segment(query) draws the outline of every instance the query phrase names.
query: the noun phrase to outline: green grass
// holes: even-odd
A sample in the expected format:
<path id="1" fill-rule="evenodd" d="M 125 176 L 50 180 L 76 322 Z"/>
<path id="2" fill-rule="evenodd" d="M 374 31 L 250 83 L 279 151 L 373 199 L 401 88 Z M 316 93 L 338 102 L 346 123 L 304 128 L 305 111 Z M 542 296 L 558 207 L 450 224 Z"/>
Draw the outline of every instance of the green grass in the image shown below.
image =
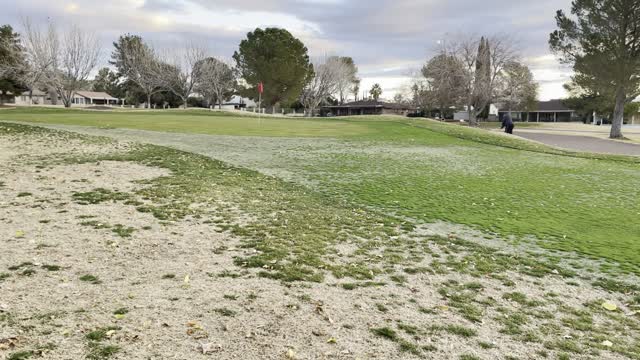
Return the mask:
<path id="1" fill-rule="evenodd" d="M 373 131 L 366 125 L 343 120 L 309 119 L 286 119 L 267 117 L 261 119 L 253 116 L 233 116 L 226 113 L 191 110 L 187 111 L 165 111 L 149 112 L 145 111 L 111 112 L 95 112 L 77 110 L 16 108 L 9 110 L 3 110 L 0 114 L 0 120 L 25 121 L 37 123 L 92 126 L 104 128 L 123 128 L 172 132 L 188 132 L 204 134 L 247 136 L 293 136 L 316 137 L 353 136 L 366 134 Z"/>
<path id="2" fill-rule="evenodd" d="M 387 234 L 394 225 L 406 226 L 394 219 L 353 212 L 348 207 L 364 208 L 427 222 L 437 220 L 469 225 L 485 232 L 522 239 L 532 234 L 543 247 L 553 250 L 576 251 L 599 259 L 604 258 L 620 263 L 620 269 L 607 263 L 603 270 L 640 273 L 640 244 L 636 239 L 640 232 L 638 192 L 640 188 L 640 173 L 634 161 L 624 157 L 598 156 L 601 160 L 589 159 L 590 155 L 561 152 L 536 144 L 475 129 L 429 121 L 363 117 L 359 119 L 322 120 L 286 119 L 262 119 L 268 129 L 256 128 L 259 135 L 298 136 L 315 136 L 306 121 L 323 123 L 328 131 L 315 135 L 340 137 L 344 143 L 332 144 L 331 151 L 308 149 L 302 145 L 286 152 L 277 147 L 255 149 L 272 157 L 284 156 L 283 161 L 265 164 L 300 176 L 314 184 L 319 195 L 250 171 L 231 167 L 196 156 L 185 158 L 182 153 L 163 148 L 147 147 L 113 159 L 135 161 L 172 170 L 177 175 L 154 181 L 156 187 L 139 195 L 159 200 L 177 196 L 180 201 L 164 205 L 140 205 L 137 210 L 149 212 L 161 220 L 170 220 L 191 214 L 188 204 L 208 193 L 208 184 L 215 183 L 228 190 L 233 185 L 229 182 L 250 183 L 245 191 L 231 190 L 235 201 L 254 201 L 250 197 L 260 193 L 260 202 L 250 206 L 252 211 L 266 211 L 268 203 L 285 203 L 274 210 L 285 212 L 296 225 L 285 229 L 279 217 L 278 224 L 270 224 L 270 238 L 285 237 L 281 243 L 264 243 L 264 226 L 240 227 L 221 223 L 221 228 L 236 235 L 256 237 L 255 244 L 263 254 L 238 264 L 266 269 L 262 275 L 287 280 L 312 279 L 315 275 L 304 266 L 284 266 L 280 260 L 288 257 L 287 239 L 303 237 L 305 241 L 293 253 L 300 263 L 316 267 L 325 266 L 316 255 L 338 239 L 330 240 L 335 229 L 328 225 L 336 221 L 354 234 L 378 220 L 386 226 L 379 230 Z M 204 112 L 145 113 L 141 112 L 93 113 L 77 111 L 19 109 L 0 113 L 0 118 L 9 118 L 11 114 L 49 122 L 116 121 L 153 130 L 166 130 L 162 126 L 165 117 L 185 118 L 179 131 L 218 134 L 241 133 L 245 130 L 243 121 L 256 121 L 250 117 L 233 124 L 236 118 L 221 114 Z M 97 189 L 73 195 L 77 203 L 91 204 L 106 201 L 128 201 L 135 203 L 130 194 Z M 345 267 L 331 269 L 337 277 L 353 277 L 359 280 L 371 280 L 370 265 L 349 264 Z M 335 129 L 337 122 L 360 128 L 353 134 Z M 313 207 L 321 209 L 318 216 L 307 217 Z M 286 131 L 278 133 L 281 121 L 289 124 Z M 307 139 L 309 147 L 320 140 Z M 346 206 L 335 206 L 342 200 L 346 200 Z M 312 232 L 309 227 L 323 230 Z M 145 121 L 148 116 L 157 121 Z M 487 269 L 496 265 L 488 262 Z"/>
<path id="3" fill-rule="evenodd" d="M 128 194 L 101 188 L 99 188 L 92 191 L 86 192 L 76 192 L 72 194 L 72 198 L 79 204 L 83 205 L 96 204 L 109 201 L 109 202 L 125 200 L 128 199 Z"/>
<path id="4" fill-rule="evenodd" d="M 20 352 L 15 352 L 8 355 L 6 359 L 9 360 L 23 360 L 30 359 L 34 355 L 33 351 L 18 351 Z"/>
<path id="5" fill-rule="evenodd" d="M 86 334 L 85 337 L 87 341 L 87 346 L 88 352 L 85 358 L 92 360 L 101 360 L 108 359 L 120 351 L 120 347 L 115 345 L 105 344 L 102 342 L 107 340 L 109 331 L 116 331 L 121 329 L 118 327 L 110 326 L 103 328 L 99 328 Z M 121 311 L 124 309 L 118 309 L 115 313 L 117 314 L 126 313 Z"/>
<path id="6" fill-rule="evenodd" d="M 466 327 L 459 325 L 453 325 L 435 325 L 431 327 L 431 330 L 436 332 L 441 331 L 447 332 L 447 333 L 465 338 L 468 338 L 477 336 L 477 331 L 474 329 Z"/>
<path id="7" fill-rule="evenodd" d="M 317 184 L 321 191 L 334 198 L 344 198 L 353 203 L 424 221 L 443 220 L 472 226 L 484 231 L 521 237 L 532 235 L 541 240 L 541 245 L 554 250 L 576 251 L 598 258 L 607 258 L 621 263 L 621 271 L 640 273 L 640 244 L 635 239 L 640 232 L 638 192 L 640 188 L 640 174 L 636 168 L 640 158 L 572 153 L 476 129 L 418 119 L 404 119 L 395 118 L 291 119 L 240 117 L 203 111 L 175 112 L 123 112 L 105 113 L 43 109 L 17 109 L 0 112 L 0 119 L 24 120 L 39 123 L 55 123 L 222 135 L 237 135 L 309 137 L 334 137 L 346 141 L 343 147 L 329 152 L 286 153 L 293 159 L 274 164 Z M 126 199 L 129 195 L 97 188 L 90 192 L 74 194 L 75 202 L 89 204 Z M 276 150 L 268 148 L 274 157 L 281 156 Z M 301 276 L 290 274 L 289 279 Z"/>
<path id="8" fill-rule="evenodd" d="M 373 117 L 330 119 L 293 119 L 241 117 L 203 111 L 175 112 L 124 112 L 104 113 L 50 109 L 17 109 L 0 112 L 0 119 L 22 120 L 35 122 L 118 127 L 163 131 L 173 131 L 222 135 L 238 135 L 314 137 L 335 137 L 345 142 L 330 151 L 315 151 L 302 146 L 286 153 L 277 148 L 257 149 L 273 157 L 286 156 L 275 165 L 314 184 L 321 196 L 302 196 L 303 189 L 295 188 L 296 196 L 281 196 L 270 190 L 262 201 L 269 202 L 283 201 L 301 210 L 313 205 L 334 203 L 343 199 L 356 206 L 427 222 L 441 220 L 472 226 L 486 232 L 523 239 L 530 235 L 538 239 L 540 245 L 552 250 L 575 251 L 597 258 L 604 258 L 620 263 L 620 268 L 606 264 L 603 270 L 640 273 L 640 244 L 636 239 L 640 232 L 638 192 L 640 185 L 639 158 L 572 153 L 480 130 L 419 119 Z M 265 192 L 258 188 L 285 190 L 290 188 L 253 172 L 218 165 L 220 173 L 201 159 L 193 160 L 206 165 L 199 170 L 183 161 L 180 154 L 165 150 L 147 148 L 136 152 L 129 159 L 178 171 L 178 175 L 161 182 L 166 187 L 153 196 L 186 195 L 185 204 L 195 197 L 187 194 L 193 187 L 197 196 L 208 181 L 194 181 L 196 177 L 208 177 L 211 182 L 227 182 L 221 174 L 232 174 L 237 181 L 254 182 L 247 194 Z M 288 267 L 286 272 L 279 261 L 289 250 L 269 243 L 270 250 L 242 264 L 251 267 L 266 267 L 263 275 L 273 277 L 276 269 L 278 279 L 309 279 L 314 276 L 304 267 Z M 300 218 L 299 228 L 277 231 L 271 236 L 310 236 L 301 249 L 310 254 L 323 250 L 311 242 L 327 244 L 328 233 L 313 234 L 303 230 L 305 226 L 323 228 L 322 223 L 331 222 L 331 212 L 322 212 L 319 220 L 307 225 Z M 98 189 L 73 195 L 76 202 L 85 204 L 129 200 L 129 195 Z M 150 212 L 160 219 L 169 220 L 190 214 L 188 206 L 139 206 L 139 210 Z M 370 267 L 351 264 L 345 269 L 333 269 L 335 276 L 371 280 Z M 223 225 L 223 229 L 238 235 L 257 236 L 256 245 L 262 241 L 261 228 Z M 316 267 L 325 265 L 312 255 L 302 262 Z M 347 227 L 352 215 L 339 222 Z M 162 161 L 158 157 L 167 156 L 178 161 Z M 382 223 L 391 225 L 394 220 L 381 218 Z M 317 139 L 307 139 L 310 147 Z"/>
<path id="9" fill-rule="evenodd" d="M 89 343 L 89 352 L 87 355 L 87 359 L 94 360 L 103 360 L 108 359 L 115 355 L 116 353 L 120 351 L 120 347 L 115 345 L 105 345 L 97 343 Z"/>
<path id="10" fill-rule="evenodd" d="M 52 272 L 58 271 L 62 269 L 62 267 L 58 265 L 53 265 L 45 264 L 41 266 L 41 267 L 46 270 Z"/>
<path id="11" fill-rule="evenodd" d="M 12 271 L 18 270 L 25 267 L 30 267 L 35 265 L 31 262 L 24 262 L 17 265 L 11 266 L 8 269 Z"/>
<path id="12" fill-rule="evenodd" d="M 326 137 L 371 140 L 405 140 L 416 141 L 414 128 L 420 128 L 462 139 L 530 151 L 592 158 L 617 159 L 624 161 L 640 162 L 638 158 L 610 155 L 601 156 L 555 149 L 536 143 L 498 135 L 478 129 L 424 119 L 405 119 L 397 117 L 372 116 L 315 119 L 242 116 L 224 112 L 210 112 L 205 110 L 173 111 L 121 111 L 105 112 L 85 111 L 77 109 L 17 108 L 0 112 L 0 120 L 31 122 L 35 124 L 56 124 L 90 126 L 108 129 L 120 128 L 168 132 L 242 136 L 307 137 Z M 531 124 L 520 124 L 526 127 L 538 126 Z"/>
<path id="13" fill-rule="evenodd" d="M 128 313 L 130 311 L 126 308 L 118 308 L 120 309 L 116 309 L 113 313 L 115 315 L 124 315 Z"/>
<path id="14" fill-rule="evenodd" d="M 218 314 L 225 317 L 233 317 L 237 315 L 237 312 L 233 310 L 226 308 L 217 308 L 213 310 L 213 311 Z"/>
<path id="15" fill-rule="evenodd" d="M 483 360 L 479 357 L 474 355 L 468 354 L 464 354 L 459 357 L 460 360 Z"/>
<path id="16" fill-rule="evenodd" d="M 86 334 L 85 337 L 87 340 L 99 342 L 105 340 L 107 337 L 107 333 L 112 330 L 116 331 L 121 329 L 119 327 L 109 326 L 111 327 L 99 328 Z"/>
<path id="17" fill-rule="evenodd" d="M 121 224 L 117 224 L 113 226 L 112 231 L 114 233 L 121 237 L 126 238 L 130 237 L 134 233 L 136 229 L 132 227 L 127 227 Z"/>
<path id="18" fill-rule="evenodd" d="M 95 276 L 90 274 L 88 274 L 81 276 L 79 279 L 84 282 L 88 282 L 92 284 L 100 284 L 101 282 L 98 277 Z"/>

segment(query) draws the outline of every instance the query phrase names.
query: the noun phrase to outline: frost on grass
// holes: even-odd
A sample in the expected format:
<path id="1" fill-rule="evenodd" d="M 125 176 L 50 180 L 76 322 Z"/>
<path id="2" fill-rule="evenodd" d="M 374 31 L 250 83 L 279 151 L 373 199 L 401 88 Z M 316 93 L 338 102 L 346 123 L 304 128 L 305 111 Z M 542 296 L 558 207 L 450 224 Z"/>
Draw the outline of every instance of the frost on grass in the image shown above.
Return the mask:
<path id="1" fill-rule="evenodd" d="M 451 358 L 637 358 L 639 354 L 638 288 L 596 271 L 572 269 L 567 262 L 583 263 L 580 257 L 563 258 L 567 254 L 532 253 L 533 245 L 514 252 L 509 246 L 491 247 L 501 240 L 484 233 L 448 224 L 436 226 L 394 216 L 322 195 L 313 190 L 190 154 L 154 147 L 128 147 L 78 142 L 66 149 L 63 137 L 52 154 L 47 144 L 58 136 L 38 134 L 4 137 L 14 153 L 3 160 L 0 246 L 8 253 L 0 258 L 0 355 L 33 353 L 44 358 L 157 358 L 186 357 L 194 359 L 271 358 L 382 358 L 386 359 Z M 59 165 L 61 154 L 75 151 L 83 155 Z M 16 161 L 26 154 L 37 154 L 27 164 Z M 24 191 L 34 196 L 14 197 Z"/>

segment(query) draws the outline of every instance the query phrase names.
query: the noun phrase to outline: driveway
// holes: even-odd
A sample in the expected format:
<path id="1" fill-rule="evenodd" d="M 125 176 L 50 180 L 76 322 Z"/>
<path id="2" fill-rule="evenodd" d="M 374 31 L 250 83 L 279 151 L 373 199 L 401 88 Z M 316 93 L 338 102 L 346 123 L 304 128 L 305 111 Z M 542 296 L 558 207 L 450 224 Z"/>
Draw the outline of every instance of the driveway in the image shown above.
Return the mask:
<path id="1" fill-rule="evenodd" d="M 515 133 L 517 136 L 549 145 L 560 148 L 577 151 L 588 152 L 611 154 L 640 156 L 640 145 L 636 144 L 598 138 L 590 136 L 584 136 L 564 134 L 553 134 L 530 131 L 516 131 Z"/>

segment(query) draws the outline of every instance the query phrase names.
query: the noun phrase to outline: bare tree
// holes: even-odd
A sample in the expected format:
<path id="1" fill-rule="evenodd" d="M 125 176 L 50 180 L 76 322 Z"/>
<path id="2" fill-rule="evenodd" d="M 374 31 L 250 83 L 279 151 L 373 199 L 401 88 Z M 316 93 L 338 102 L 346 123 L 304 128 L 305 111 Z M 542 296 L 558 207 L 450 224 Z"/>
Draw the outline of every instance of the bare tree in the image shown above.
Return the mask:
<path id="1" fill-rule="evenodd" d="M 498 87 L 498 97 L 499 101 L 510 113 L 514 110 L 529 110 L 532 105 L 537 100 L 538 85 L 535 81 L 532 73 L 527 66 L 515 61 L 512 61 L 506 64 L 502 72 Z"/>
<path id="2" fill-rule="evenodd" d="M 506 64 L 517 59 L 514 43 L 508 36 L 500 35 L 495 35 L 491 37 L 478 39 L 472 36 L 464 37 L 453 45 L 452 51 L 463 65 L 460 76 L 464 81 L 465 105 L 469 114 L 469 123 L 473 126 L 477 125 L 477 118 L 494 100 L 496 96 L 496 86 L 500 75 Z"/>
<path id="3" fill-rule="evenodd" d="M 426 65 L 422 68 L 422 74 L 427 83 L 415 89 L 423 94 L 421 96 L 428 96 L 433 103 L 439 110 L 443 118 L 445 112 L 452 107 L 459 105 L 464 102 L 466 91 L 468 84 L 468 75 L 464 64 L 454 53 L 450 53 L 445 47 L 442 47 L 438 55 L 429 60 Z"/>
<path id="4" fill-rule="evenodd" d="M 205 98 L 209 104 L 213 104 L 217 103 L 221 110 L 223 100 L 232 93 L 236 87 L 237 83 L 235 72 L 232 66 L 227 62 L 218 58 L 210 57 L 205 59 L 196 65 L 196 81 L 195 90 Z"/>
<path id="5" fill-rule="evenodd" d="M 358 69 L 351 57 L 339 57 L 338 60 L 343 62 L 343 66 L 340 67 L 342 74 L 338 80 L 337 93 L 340 103 L 340 104 L 344 104 L 349 94 L 352 93 L 352 87 L 361 80 L 357 77 Z"/>
<path id="6" fill-rule="evenodd" d="M 85 85 L 91 73 L 97 65 L 97 61 L 100 53 L 99 43 L 93 34 L 81 30 L 77 27 L 73 26 L 70 30 L 63 34 L 60 50 L 54 67 L 54 71 L 45 74 L 45 80 L 49 88 L 55 89 L 60 96 L 65 107 L 70 107 L 73 99 L 74 93 Z"/>
<path id="7" fill-rule="evenodd" d="M 25 51 L 27 55 L 27 71 L 25 83 L 32 89 L 39 84 L 56 92 L 63 102 L 65 107 L 70 107 L 75 92 L 85 85 L 91 73 L 96 66 L 100 51 L 99 43 L 93 34 L 85 32 L 75 26 L 62 33 L 58 32 L 53 24 L 50 24 L 46 32 L 42 32 L 26 21 L 25 26 Z"/>
<path id="8" fill-rule="evenodd" d="M 45 76 L 56 71 L 55 67 L 58 56 L 60 44 L 54 25 L 50 23 L 45 31 L 41 31 L 38 27 L 34 26 L 29 19 L 23 19 L 24 34 L 22 39 L 25 59 L 21 69 L 14 69 L 20 73 L 21 80 L 29 90 L 30 105 L 32 100 L 32 93 L 38 86 L 43 85 Z M 57 97 L 57 94 L 53 97 Z"/>
<path id="9" fill-rule="evenodd" d="M 199 74 L 198 65 L 202 63 L 207 57 L 206 51 L 202 48 L 192 45 L 190 45 L 178 52 L 165 57 L 165 61 L 156 68 L 155 73 L 155 77 L 165 88 L 169 90 L 177 96 L 183 101 L 183 108 L 188 108 L 188 97 L 192 94 L 197 83 Z"/>
<path id="10" fill-rule="evenodd" d="M 316 61 L 314 65 L 314 76 L 308 84 L 303 89 L 300 100 L 308 115 L 312 116 L 314 112 L 320 104 L 330 96 L 339 90 L 340 82 L 344 75 L 348 70 L 346 69 L 347 65 L 338 57 L 329 57 Z"/>
<path id="11" fill-rule="evenodd" d="M 139 86 L 147 98 L 147 107 L 151 108 L 151 98 L 155 94 L 165 90 L 163 86 L 165 82 L 162 75 L 162 67 L 155 51 L 151 46 L 145 43 L 140 36 L 126 35 L 120 37 L 117 43 L 114 43 L 116 49 L 112 54 L 113 61 L 111 63 L 117 67 L 120 74 L 133 83 Z"/>

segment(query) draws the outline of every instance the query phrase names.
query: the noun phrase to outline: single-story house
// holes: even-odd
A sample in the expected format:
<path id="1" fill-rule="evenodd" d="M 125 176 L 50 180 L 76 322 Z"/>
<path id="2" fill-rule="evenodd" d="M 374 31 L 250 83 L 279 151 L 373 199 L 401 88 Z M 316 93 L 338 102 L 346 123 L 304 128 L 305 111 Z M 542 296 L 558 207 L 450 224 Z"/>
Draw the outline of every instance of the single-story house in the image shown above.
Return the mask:
<path id="1" fill-rule="evenodd" d="M 14 97 L 13 103 L 17 105 L 52 105 L 51 98 L 51 94 L 41 91 L 35 88 L 31 93 L 28 91 L 24 92 L 20 95 Z"/>
<path id="2" fill-rule="evenodd" d="M 321 116 L 340 116 L 363 115 L 406 115 L 417 110 L 416 108 L 405 104 L 391 103 L 373 100 L 360 100 L 341 105 L 321 106 Z"/>
<path id="3" fill-rule="evenodd" d="M 117 105 L 122 101 L 104 92 L 78 91 L 74 93 L 72 100 L 72 104 L 81 105 Z"/>
<path id="4" fill-rule="evenodd" d="M 547 101 L 539 101 L 533 110 L 527 112 L 517 109 L 512 110 L 511 113 L 512 118 L 516 121 L 539 122 L 564 122 L 579 121 L 575 111 L 564 105 L 563 101 L 559 99 Z M 501 119 L 506 114 L 510 112 L 505 109 L 499 109 L 499 118 Z"/>
<path id="5" fill-rule="evenodd" d="M 44 92 L 35 88 L 31 93 L 27 91 L 13 98 L 10 102 L 16 105 L 28 106 L 29 105 L 62 105 L 63 103 L 60 97 L 54 92 Z M 123 101 L 104 92 L 76 91 L 71 100 L 72 105 L 88 106 L 97 105 L 118 105 Z"/>

